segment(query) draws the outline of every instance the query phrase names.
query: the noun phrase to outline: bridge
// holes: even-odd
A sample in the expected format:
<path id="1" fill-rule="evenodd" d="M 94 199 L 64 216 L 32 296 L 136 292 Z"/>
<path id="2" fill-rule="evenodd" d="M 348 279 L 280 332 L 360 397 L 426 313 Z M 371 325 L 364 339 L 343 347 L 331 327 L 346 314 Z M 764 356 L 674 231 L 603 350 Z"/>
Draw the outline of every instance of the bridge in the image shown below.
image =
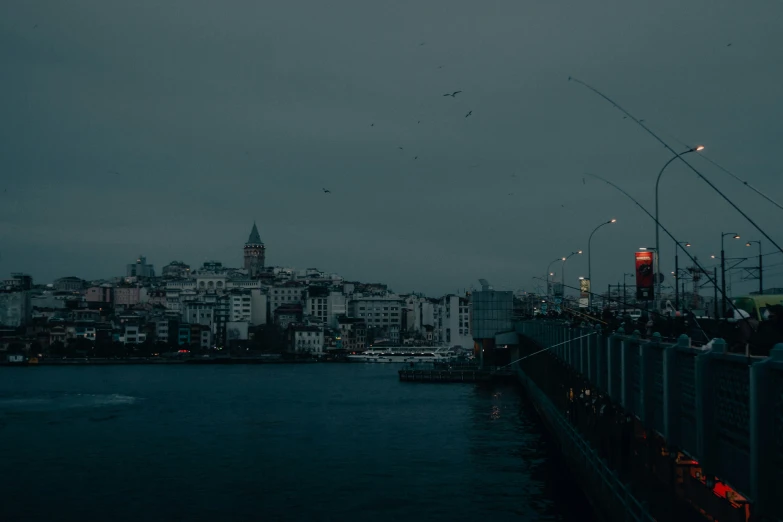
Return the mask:
<path id="1" fill-rule="evenodd" d="M 666 341 L 657 333 L 645 341 L 638 332 L 608 332 L 601 329 L 574 327 L 564 322 L 548 320 L 526 320 L 514 324 L 521 343 L 511 354 L 512 364 L 535 406 L 554 435 L 590 497 L 602 506 L 593 506 L 612 520 L 682 520 L 682 513 L 695 510 L 714 520 L 783 521 L 783 344 L 776 345 L 767 358 L 726 353 L 726 343 L 719 338 L 709 347 L 695 348 L 684 334 L 676 342 Z"/>

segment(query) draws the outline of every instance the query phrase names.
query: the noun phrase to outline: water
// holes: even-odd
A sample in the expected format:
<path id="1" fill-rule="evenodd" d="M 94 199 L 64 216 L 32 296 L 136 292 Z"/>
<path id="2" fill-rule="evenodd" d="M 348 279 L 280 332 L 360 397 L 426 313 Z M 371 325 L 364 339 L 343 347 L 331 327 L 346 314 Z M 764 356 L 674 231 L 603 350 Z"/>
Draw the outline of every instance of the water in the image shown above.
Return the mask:
<path id="1" fill-rule="evenodd" d="M 513 387 L 399 383 L 395 365 L 349 364 L 198 366 L 140 366 L 0 368 L 0 521 L 70 520 L 91 521 L 282 521 L 293 520 L 322 521 L 587 520 L 588 507 L 555 458 L 535 416 Z"/>

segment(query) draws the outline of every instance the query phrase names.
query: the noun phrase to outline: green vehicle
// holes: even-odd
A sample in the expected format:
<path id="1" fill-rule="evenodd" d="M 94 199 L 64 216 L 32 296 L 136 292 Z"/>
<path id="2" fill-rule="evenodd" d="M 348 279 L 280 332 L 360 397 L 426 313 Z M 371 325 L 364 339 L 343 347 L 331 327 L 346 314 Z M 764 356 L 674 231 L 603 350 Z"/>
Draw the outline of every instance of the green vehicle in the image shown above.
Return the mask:
<path id="1" fill-rule="evenodd" d="M 739 309 L 749 313 L 751 318 L 757 319 L 759 321 L 763 321 L 768 319 L 768 307 L 775 305 L 783 305 L 783 295 L 779 294 L 759 295 L 755 295 L 743 296 L 732 298 L 733 304 Z"/>

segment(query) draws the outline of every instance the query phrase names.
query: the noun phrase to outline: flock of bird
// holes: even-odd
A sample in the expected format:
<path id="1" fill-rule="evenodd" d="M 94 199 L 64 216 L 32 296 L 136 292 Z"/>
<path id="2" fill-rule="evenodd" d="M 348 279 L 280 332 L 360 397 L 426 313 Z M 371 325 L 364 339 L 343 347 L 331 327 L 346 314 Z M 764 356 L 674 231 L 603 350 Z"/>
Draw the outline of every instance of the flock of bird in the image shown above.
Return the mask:
<path id="1" fill-rule="evenodd" d="M 457 90 L 452 92 L 443 94 L 442 97 L 449 97 L 456 98 L 457 95 L 463 92 L 462 90 Z M 331 190 L 322 187 L 323 193 L 328 194 L 332 194 Z M 467 118 L 471 116 L 473 111 L 469 110 L 465 115 L 464 118 Z M 405 149 L 401 146 L 397 146 L 399 150 L 402 151 Z M 374 122 L 369 124 L 371 128 L 375 126 Z M 412 160 L 417 160 L 419 156 L 414 156 Z M 442 69 L 444 65 L 441 65 L 436 68 Z M 417 120 L 417 124 L 421 124 L 421 120 Z M 423 46 L 425 42 L 423 42 L 418 45 Z M 471 167 L 476 167 L 479 165 L 471 165 Z M 512 177 L 516 177 L 513 174 Z M 512 195 L 512 193 L 508 195 Z"/>

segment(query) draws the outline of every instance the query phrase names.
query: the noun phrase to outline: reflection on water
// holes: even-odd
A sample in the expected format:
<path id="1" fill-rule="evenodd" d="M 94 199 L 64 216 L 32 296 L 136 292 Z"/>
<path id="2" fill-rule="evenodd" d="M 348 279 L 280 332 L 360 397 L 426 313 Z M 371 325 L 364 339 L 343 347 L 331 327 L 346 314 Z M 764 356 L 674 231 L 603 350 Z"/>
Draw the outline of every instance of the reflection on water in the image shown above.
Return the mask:
<path id="1" fill-rule="evenodd" d="M 323 365 L 295 366 L 37 368 L 33 371 L 0 370 L 0 459 L 5 463 L 0 486 L 12 502 L 0 503 L 0 520 L 104 520 L 109 512 L 113 521 L 164 520 L 517 520 L 586 520 L 583 501 L 573 496 L 573 485 L 562 482 L 537 422 L 513 388 L 399 383 L 394 365 Z M 44 483 L 47 502 L 36 501 Z M 578 505 L 576 514 L 568 510 L 569 503 Z"/>

